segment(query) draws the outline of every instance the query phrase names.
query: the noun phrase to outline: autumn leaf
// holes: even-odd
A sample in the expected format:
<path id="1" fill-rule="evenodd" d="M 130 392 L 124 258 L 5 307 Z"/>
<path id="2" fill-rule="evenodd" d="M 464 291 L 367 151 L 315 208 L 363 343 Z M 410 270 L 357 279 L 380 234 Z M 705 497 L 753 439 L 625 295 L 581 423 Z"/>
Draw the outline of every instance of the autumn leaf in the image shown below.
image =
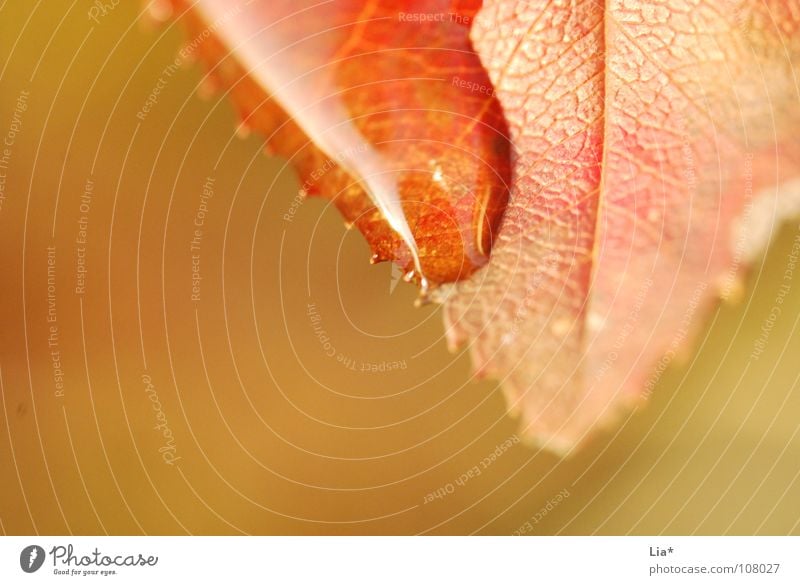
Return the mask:
<path id="1" fill-rule="evenodd" d="M 174 2 L 174 9 L 189 28 L 189 47 L 199 54 L 219 90 L 228 92 L 236 105 L 244 127 L 255 129 L 266 138 L 270 151 L 287 158 L 299 172 L 304 195 L 319 195 L 332 199 L 348 223 L 356 226 L 371 244 L 374 261 L 394 260 L 409 271 L 408 275 L 424 287 L 462 279 L 486 263 L 497 226 L 508 197 L 510 177 L 510 147 L 505 120 L 486 73 L 468 37 L 475 2 L 437 2 L 447 19 L 421 21 L 413 17 L 432 4 L 424 2 L 281 2 L 236 3 L 205 1 L 194 3 Z M 470 95 L 462 90 L 465 85 L 489 90 Z"/>
<path id="2" fill-rule="evenodd" d="M 191 6 L 174 1 L 178 17 L 189 23 L 191 39 L 213 30 L 200 53 L 221 91 L 229 92 L 245 123 L 263 134 L 275 151 L 293 161 L 307 190 L 333 199 L 347 220 L 359 226 L 379 259 L 392 259 L 438 286 L 430 295 L 441 303 L 451 347 L 468 346 L 477 374 L 498 380 L 527 437 L 549 448 L 566 452 L 650 392 L 671 360 L 685 349 L 710 303 L 720 295 L 734 297 L 747 263 L 766 245 L 780 217 L 800 209 L 800 97 L 796 67 L 800 60 L 800 0 L 574 0 L 567 2 L 488 1 L 483 7 L 466 2 L 260 2 L 232 11 L 229 3 L 201 0 Z"/>
<path id="3" fill-rule="evenodd" d="M 777 200 L 800 197 L 792 177 L 798 177 L 800 108 L 795 68 L 800 62 L 800 4 L 795 0 L 721 2 L 704 0 L 636 1 L 548 3 L 503 1 L 487 3 L 473 27 L 473 38 L 503 104 L 517 155 L 511 198 L 489 268 L 457 291 L 444 308 L 451 343 L 469 343 L 476 369 L 501 381 L 510 405 L 521 412 L 526 432 L 552 448 L 567 449 L 651 390 L 666 364 L 682 350 L 718 292 L 733 294 L 747 249 L 763 247 L 756 221 L 774 224 Z"/>

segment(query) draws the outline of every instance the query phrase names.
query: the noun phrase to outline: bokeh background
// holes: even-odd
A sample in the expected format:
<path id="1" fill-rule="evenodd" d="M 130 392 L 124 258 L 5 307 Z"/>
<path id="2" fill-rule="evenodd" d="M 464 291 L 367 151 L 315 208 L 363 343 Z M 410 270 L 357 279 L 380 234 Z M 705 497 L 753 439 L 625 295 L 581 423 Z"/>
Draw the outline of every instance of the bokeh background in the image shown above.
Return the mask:
<path id="1" fill-rule="evenodd" d="M 785 226 L 764 262 L 755 265 L 736 303 L 718 305 L 707 317 L 708 327 L 660 379 L 648 404 L 567 460 L 516 441 L 517 429 L 494 382 L 472 380 L 467 355 L 448 353 L 437 307 L 413 307 L 416 289 L 398 280 L 389 265 L 371 266 L 360 234 L 346 230 L 336 212 L 320 199 L 296 204 L 297 179 L 283 161 L 265 156 L 259 137 L 237 137 L 234 111 L 223 97 L 208 93 L 200 67 L 176 57 L 185 38 L 180 23 L 150 24 L 138 2 L 37 2 L 10 0 L 0 4 L 0 137 L 6 141 L 0 204 L 0 413 L 0 531 L 5 534 L 629 534 L 800 534 L 800 367 L 800 286 L 791 287 L 759 360 L 749 356 L 772 309 L 800 224 Z M 158 99 L 142 117 L 144 103 L 159 84 Z"/>

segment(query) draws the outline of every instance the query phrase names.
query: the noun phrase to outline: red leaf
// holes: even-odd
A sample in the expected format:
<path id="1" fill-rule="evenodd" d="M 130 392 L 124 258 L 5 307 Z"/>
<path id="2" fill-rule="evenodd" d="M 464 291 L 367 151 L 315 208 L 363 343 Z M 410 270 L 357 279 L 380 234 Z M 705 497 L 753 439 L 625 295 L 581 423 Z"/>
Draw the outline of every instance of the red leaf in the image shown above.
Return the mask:
<path id="1" fill-rule="evenodd" d="M 211 29 L 216 36 L 201 45 L 200 54 L 216 83 L 233 98 L 244 124 L 262 132 L 274 152 L 289 159 L 300 174 L 304 193 L 332 198 L 347 222 L 357 225 L 371 245 L 375 261 L 396 260 L 419 279 L 420 267 L 426 279 L 434 285 L 464 278 L 486 262 L 496 228 L 507 199 L 510 175 L 509 146 L 505 121 L 486 74 L 468 39 L 468 25 L 475 11 L 475 2 L 361 2 L 351 1 L 321 2 L 280 0 L 232 6 L 224 2 L 200 0 L 186 16 L 192 38 L 205 39 Z M 443 16 L 436 20 L 418 20 L 421 13 Z M 487 89 L 470 95 L 460 85 Z M 184 10 L 184 2 L 175 2 L 177 10 Z"/>

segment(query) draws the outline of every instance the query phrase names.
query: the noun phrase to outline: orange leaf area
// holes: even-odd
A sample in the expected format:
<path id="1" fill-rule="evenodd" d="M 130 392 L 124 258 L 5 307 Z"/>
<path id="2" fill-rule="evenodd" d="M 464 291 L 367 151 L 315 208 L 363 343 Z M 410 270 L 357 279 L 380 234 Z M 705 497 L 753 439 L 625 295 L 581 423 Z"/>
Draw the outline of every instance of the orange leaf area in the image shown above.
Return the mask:
<path id="1" fill-rule="evenodd" d="M 469 26 L 477 7 L 476 3 L 425 2 L 260 2 L 234 8 L 223 2 L 190 2 L 174 1 L 175 16 L 188 24 L 190 38 L 204 39 L 198 51 L 216 88 L 230 94 L 244 125 L 266 137 L 269 150 L 289 160 L 299 173 L 303 193 L 331 198 L 349 224 L 355 225 L 364 235 L 373 252 L 372 261 L 394 260 L 408 272 L 408 278 L 432 286 L 465 278 L 486 263 L 507 200 L 510 177 L 510 146 L 504 117 L 491 83 L 469 41 Z"/>

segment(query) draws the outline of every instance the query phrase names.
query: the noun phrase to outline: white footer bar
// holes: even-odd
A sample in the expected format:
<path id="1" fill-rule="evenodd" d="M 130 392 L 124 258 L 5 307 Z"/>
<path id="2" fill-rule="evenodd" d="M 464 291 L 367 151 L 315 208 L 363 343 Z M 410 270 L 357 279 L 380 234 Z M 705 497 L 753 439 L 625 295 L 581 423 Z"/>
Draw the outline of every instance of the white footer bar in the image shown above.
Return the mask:
<path id="1" fill-rule="evenodd" d="M 418 583 L 493 584 L 585 582 L 590 583 L 787 583 L 800 584 L 800 537 L 403 537 L 42 537 L 0 537 L 0 583 L 166 583 L 199 579 L 201 583 L 229 580 L 230 584 L 244 582 L 291 584 L 401 584 Z"/>

